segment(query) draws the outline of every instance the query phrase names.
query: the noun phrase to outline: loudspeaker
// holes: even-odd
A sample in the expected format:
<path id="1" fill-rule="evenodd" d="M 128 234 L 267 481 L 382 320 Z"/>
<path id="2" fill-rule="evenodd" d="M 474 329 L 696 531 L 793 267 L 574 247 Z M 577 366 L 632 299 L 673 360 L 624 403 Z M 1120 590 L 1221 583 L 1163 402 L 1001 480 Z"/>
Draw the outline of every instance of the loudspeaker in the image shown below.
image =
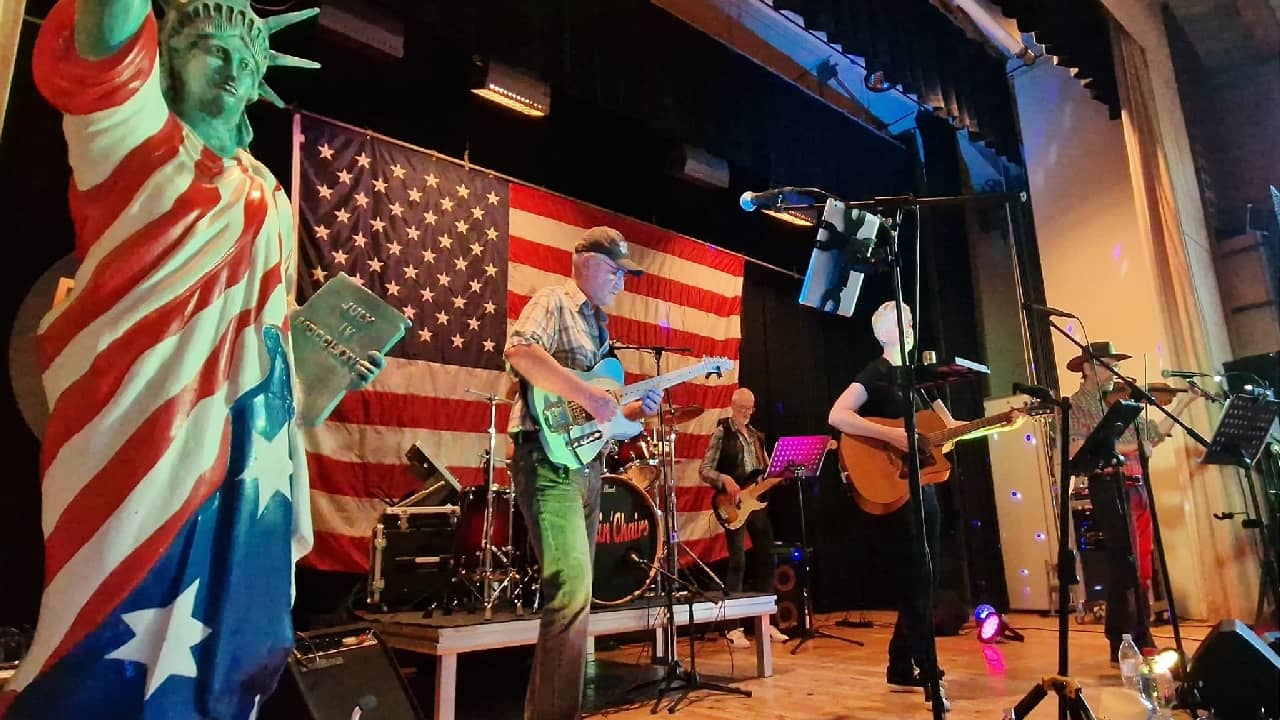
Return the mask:
<path id="1" fill-rule="evenodd" d="M 772 551 L 774 559 L 773 591 L 777 597 L 777 625 L 782 632 L 793 636 L 808 629 L 808 620 L 804 612 L 803 589 L 804 573 L 803 550 L 799 545 L 775 542 Z"/>
<path id="2" fill-rule="evenodd" d="M 1201 700 L 1214 711 L 1216 717 L 1225 720 L 1253 720 L 1260 717 L 1272 718 L 1280 714 L 1280 658 L 1261 638 L 1242 622 L 1233 619 L 1221 621 L 1208 635 L 1193 655 L 1189 669 L 1189 681 L 1198 688 Z"/>
<path id="3" fill-rule="evenodd" d="M 944 590 L 936 591 L 934 601 L 934 612 L 935 634 L 939 636 L 957 636 L 969 617 L 969 610 L 954 590 Z"/>
<path id="4" fill-rule="evenodd" d="M 365 720 L 389 719 L 425 720 L 402 676 L 391 650 L 377 633 L 367 626 L 353 625 L 298 634 L 288 665 L 289 671 L 282 676 L 276 691 L 265 703 L 259 716 L 264 720 L 349 720 L 356 717 Z"/>

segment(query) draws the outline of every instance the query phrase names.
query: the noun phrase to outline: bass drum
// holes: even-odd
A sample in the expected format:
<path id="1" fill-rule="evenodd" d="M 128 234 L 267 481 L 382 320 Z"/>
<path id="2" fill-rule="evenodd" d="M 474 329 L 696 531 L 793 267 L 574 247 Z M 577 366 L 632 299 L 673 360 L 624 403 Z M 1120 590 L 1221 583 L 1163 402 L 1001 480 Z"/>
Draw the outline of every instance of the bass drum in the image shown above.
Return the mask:
<path id="1" fill-rule="evenodd" d="M 625 477 L 605 474 L 602 478 L 599 523 L 593 569 L 593 600 L 596 605 L 607 606 L 623 604 L 642 594 L 654 580 L 665 544 L 661 518 L 649 496 L 635 483 Z M 629 557 L 633 553 L 649 565 L 644 566 Z"/>

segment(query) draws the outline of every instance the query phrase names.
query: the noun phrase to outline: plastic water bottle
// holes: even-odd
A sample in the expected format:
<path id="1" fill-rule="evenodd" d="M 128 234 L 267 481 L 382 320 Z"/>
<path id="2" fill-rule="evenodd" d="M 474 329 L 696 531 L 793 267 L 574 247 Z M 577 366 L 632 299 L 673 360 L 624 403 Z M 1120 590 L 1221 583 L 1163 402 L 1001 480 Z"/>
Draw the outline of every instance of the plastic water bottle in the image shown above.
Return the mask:
<path id="1" fill-rule="evenodd" d="M 1154 718 L 1169 718 L 1176 698 L 1176 688 L 1169 669 L 1160 665 L 1155 659 L 1156 652 L 1154 648 L 1146 648 L 1143 652 L 1143 658 L 1137 674 L 1137 692 L 1140 699 Z"/>
<path id="2" fill-rule="evenodd" d="M 1123 684 L 1126 689 L 1137 690 L 1137 678 L 1143 655 L 1137 647 L 1130 634 L 1123 634 L 1122 643 L 1118 652 L 1118 658 Z"/>

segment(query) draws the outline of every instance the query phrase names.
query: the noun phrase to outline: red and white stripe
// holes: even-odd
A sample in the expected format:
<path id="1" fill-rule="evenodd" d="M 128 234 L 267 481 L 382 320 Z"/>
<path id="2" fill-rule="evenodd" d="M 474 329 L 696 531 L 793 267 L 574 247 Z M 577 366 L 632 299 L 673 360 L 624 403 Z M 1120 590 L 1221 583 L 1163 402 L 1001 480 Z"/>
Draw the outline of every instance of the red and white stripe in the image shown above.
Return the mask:
<path id="1" fill-rule="evenodd" d="M 306 433 L 316 540 L 315 551 L 302 561 L 320 569 L 363 572 L 367 567 L 371 531 L 385 505 L 377 497 L 399 497 L 420 486 L 407 469 L 404 451 L 417 440 L 466 485 L 482 483 L 481 452 L 488 448 L 489 404 L 465 392 L 468 388 L 500 394 L 509 393 L 511 381 L 504 372 L 393 358 L 366 392 L 347 394 L 327 423 Z M 513 322 L 535 291 L 568 278 L 572 250 L 585 229 L 598 225 L 614 226 L 627 237 L 632 255 L 648 272 L 642 278 L 628 278 L 626 290 L 609 310 L 611 338 L 620 343 L 688 347 L 692 352 L 664 354 L 664 373 L 695 363 L 708 355 L 739 360 L 743 259 L 680 235 L 531 187 L 511 184 L 507 322 Z M 681 429 L 677 445 L 678 533 L 700 557 L 711 560 L 724 554 L 723 532 L 710 513 L 710 489 L 698 479 L 697 468 L 717 419 L 725 415 L 738 380 L 736 370 L 722 378 L 702 379 L 671 388 L 674 405 L 701 405 L 707 412 Z M 655 375 L 651 357 L 643 353 L 619 352 L 629 383 Z M 497 456 L 505 456 L 508 405 L 498 411 Z"/>

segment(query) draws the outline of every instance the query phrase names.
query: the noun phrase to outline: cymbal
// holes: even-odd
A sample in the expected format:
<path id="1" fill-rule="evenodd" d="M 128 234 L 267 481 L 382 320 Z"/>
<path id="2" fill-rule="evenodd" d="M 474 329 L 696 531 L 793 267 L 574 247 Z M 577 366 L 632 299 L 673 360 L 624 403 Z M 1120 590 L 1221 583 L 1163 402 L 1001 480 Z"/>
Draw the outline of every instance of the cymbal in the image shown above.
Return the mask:
<path id="1" fill-rule="evenodd" d="M 663 408 L 660 413 L 663 423 L 670 425 L 680 425 L 691 421 L 695 419 L 705 412 L 701 406 L 691 405 L 687 406 L 680 406 L 669 409 Z M 659 424 L 659 415 L 656 415 L 645 418 L 646 424 L 655 425 Z"/>

